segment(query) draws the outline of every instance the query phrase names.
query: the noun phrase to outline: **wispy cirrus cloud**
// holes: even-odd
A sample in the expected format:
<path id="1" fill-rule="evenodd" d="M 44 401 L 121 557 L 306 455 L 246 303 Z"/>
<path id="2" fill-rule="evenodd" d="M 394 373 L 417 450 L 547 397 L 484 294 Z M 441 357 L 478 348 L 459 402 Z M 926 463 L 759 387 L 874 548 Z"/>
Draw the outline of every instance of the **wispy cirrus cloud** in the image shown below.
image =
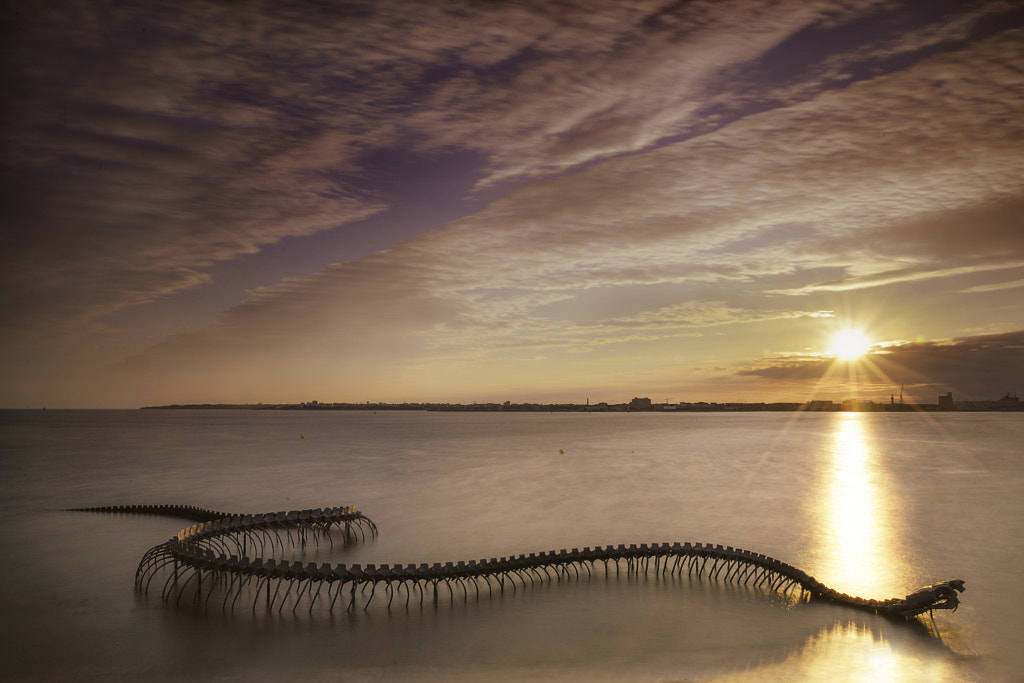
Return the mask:
<path id="1" fill-rule="evenodd" d="M 831 281 L 810 283 L 777 293 L 798 295 L 818 291 L 844 291 L 993 271 L 1024 268 L 1024 240 L 1021 217 L 1024 213 L 1024 201 L 1017 197 L 1006 199 L 996 197 L 989 201 L 968 202 L 965 206 L 940 212 L 932 211 L 893 220 L 858 234 L 837 236 L 823 246 L 830 251 L 849 254 L 851 258 L 843 266 L 846 277 Z"/>
<path id="2" fill-rule="evenodd" d="M 236 377 L 246 365 L 292 353 L 299 376 L 329 362 L 341 372 L 487 355 L 487 348 L 525 346 L 564 349 L 629 346 L 725 325 L 780 327 L 836 305 L 824 295 L 929 280 L 953 292 L 988 286 L 986 272 L 1007 280 L 1023 261 L 1019 225 L 1024 130 L 1015 105 L 1024 97 L 1022 35 L 1013 4 L 983 1 L 966 10 L 937 7 L 909 13 L 884 2 L 674 3 L 627 3 L 273 3 L 241 9 L 216 2 L 162 3 L 126 8 L 68 2 L 61 13 L 23 9 L 17 36 L 4 57 L 12 95 L 5 132 L 5 260 L 1 323 L 23 347 L 53 344 L 53 353 L 91 345 L 107 364 L 130 354 L 134 365 Z M 459 191 L 492 191 L 495 200 L 436 230 L 409 228 L 392 248 L 351 261 L 324 253 L 291 267 L 289 278 L 251 273 L 259 286 L 212 324 L 183 324 L 171 338 L 120 335 L 109 313 L 192 289 L 217 289 L 222 265 L 352 226 L 370 216 L 382 217 L 419 162 L 472 151 L 480 163 Z M 780 304 L 779 292 L 806 297 Z M 436 199 L 458 206 L 464 195 Z"/>
<path id="3" fill-rule="evenodd" d="M 1024 279 L 1014 281 L 994 283 L 985 285 L 980 285 L 960 290 L 963 293 L 979 293 L 996 291 L 1024 287 Z"/>
<path id="4" fill-rule="evenodd" d="M 956 249 L 929 243 L 927 234 L 962 235 L 973 215 L 1010 217 L 1005 198 L 1021 191 L 1023 123 L 1006 117 L 1006 107 L 977 105 L 1010 87 L 1024 87 L 1012 64 L 1024 62 L 1017 33 L 1011 31 L 952 58 L 941 55 L 898 74 L 880 77 L 793 107 L 749 117 L 717 132 L 638 155 L 613 159 L 567 176 L 517 189 L 477 214 L 355 263 L 335 265 L 312 277 L 262 289 L 247 305 L 228 312 L 216 332 L 252 342 L 288 339 L 292 328 L 343 340 L 361 350 L 384 329 L 405 340 L 404 350 L 413 358 L 452 343 L 462 347 L 585 343 L 587 333 L 606 344 L 616 328 L 645 329 L 657 336 L 687 315 L 708 325 L 719 314 L 730 322 L 744 321 L 735 311 L 753 310 L 719 298 L 721 282 L 739 280 L 742 286 L 727 290 L 735 300 L 760 296 L 758 281 L 764 277 L 809 278 L 822 267 L 872 270 L 871 262 L 906 260 L 921 272 L 946 268 L 955 251 L 970 263 L 935 275 L 949 276 L 1012 266 L 995 246 L 1017 244 L 1011 222 L 994 222 L 976 240 L 962 239 Z M 690 288 L 701 282 L 709 284 L 706 301 L 647 310 L 640 303 L 632 314 L 583 326 L 564 320 L 553 321 L 535 312 L 555 300 L 569 301 L 590 289 L 667 283 Z M 215 340 L 208 331 L 194 335 L 197 347 Z M 928 106 L 938 95 L 945 105 Z M 758 322 L 770 314 L 749 314 Z"/>
<path id="5" fill-rule="evenodd" d="M 249 254 L 285 238 L 332 230 L 382 210 L 386 199 L 358 181 L 372 152 L 404 145 L 423 150 L 473 148 L 490 158 L 490 181 L 565 170 L 611 155 L 641 151 L 667 137 L 701 133 L 713 117 L 700 108 L 717 107 L 743 92 L 772 101 L 777 80 L 758 78 L 757 61 L 802 33 L 827 32 L 883 9 L 879 2 L 695 3 L 684 10 L 654 0 L 644 3 L 566 3 L 554 8 L 515 3 L 492 5 L 390 2 L 318 6 L 272 3 L 262 8 L 233 8 L 213 1 L 112 8 L 68 2 L 59 13 L 23 7 L 9 57 L 8 168 L 18 167 L 8 186 L 15 268 L 8 270 L 8 288 L 39 296 L 42 309 L 64 302 L 64 311 L 91 317 L 209 281 L 201 275 L 211 264 Z M 937 20 L 913 38 L 871 38 L 867 55 L 911 52 L 962 38 L 976 22 L 1009 9 L 993 2 L 949 22 Z M 827 84 L 820 83 L 789 102 L 811 99 Z M 850 50 L 833 58 L 855 60 L 861 52 Z M 10 318 L 28 314 L 11 303 Z"/>

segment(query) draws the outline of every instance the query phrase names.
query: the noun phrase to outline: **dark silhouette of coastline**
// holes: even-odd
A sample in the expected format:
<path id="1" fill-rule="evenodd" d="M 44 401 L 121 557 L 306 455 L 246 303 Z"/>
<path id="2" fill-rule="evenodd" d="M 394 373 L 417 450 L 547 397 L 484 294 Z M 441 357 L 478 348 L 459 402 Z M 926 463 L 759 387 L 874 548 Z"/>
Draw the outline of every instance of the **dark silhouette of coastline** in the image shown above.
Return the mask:
<path id="1" fill-rule="evenodd" d="M 176 404 L 144 407 L 143 409 L 236 409 L 259 410 L 359 410 L 363 411 L 396 410 L 460 412 L 790 412 L 893 412 L 950 411 L 1024 411 L 1024 403 L 1015 395 L 1008 393 L 999 400 L 969 401 L 954 401 L 950 392 L 933 404 L 917 403 L 891 400 L 887 403 L 853 399 L 837 402 L 826 400 L 815 400 L 804 402 L 730 402 L 726 403 L 706 402 L 654 403 L 648 398 L 635 398 L 626 403 L 519 403 L 475 403 L 469 404 L 421 402 L 392 403 L 376 402 L 352 403 L 328 403 L 313 401 L 297 403 L 201 404 Z"/>

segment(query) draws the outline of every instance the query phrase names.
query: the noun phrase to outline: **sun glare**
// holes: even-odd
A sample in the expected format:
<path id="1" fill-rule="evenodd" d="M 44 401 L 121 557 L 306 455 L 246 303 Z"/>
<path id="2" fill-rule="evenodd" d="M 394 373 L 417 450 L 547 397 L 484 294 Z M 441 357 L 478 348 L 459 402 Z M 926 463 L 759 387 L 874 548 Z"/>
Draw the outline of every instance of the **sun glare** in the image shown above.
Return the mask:
<path id="1" fill-rule="evenodd" d="M 840 360 L 850 361 L 858 359 L 870 350 L 871 343 L 861 331 L 852 329 L 844 329 L 835 334 L 832 340 L 832 344 L 829 354 L 834 355 Z"/>

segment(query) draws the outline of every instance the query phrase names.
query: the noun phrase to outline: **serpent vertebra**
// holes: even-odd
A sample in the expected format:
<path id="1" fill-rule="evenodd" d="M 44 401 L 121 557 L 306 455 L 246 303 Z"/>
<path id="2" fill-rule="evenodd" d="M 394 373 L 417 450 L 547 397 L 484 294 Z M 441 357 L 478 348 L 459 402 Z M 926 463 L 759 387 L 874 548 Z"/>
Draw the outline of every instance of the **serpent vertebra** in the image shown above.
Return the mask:
<path id="1" fill-rule="evenodd" d="M 376 525 L 352 506 L 250 515 L 235 515 L 187 506 L 165 505 L 132 505 L 75 509 L 93 512 L 174 515 L 199 522 L 145 553 L 136 572 L 136 589 L 146 594 L 156 575 L 168 571 L 161 594 L 164 600 L 179 603 L 183 595 L 192 594 L 193 602 L 207 605 L 216 592 L 223 592 L 222 608 L 232 607 L 254 580 L 253 609 L 264 599 L 268 610 L 291 603 L 294 612 L 305 597 L 311 612 L 325 587 L 332 609 L 347 587 L 349 593 L 346 608 L 351 610 L 363 596 L 365 609 L 373 599 L 378 583 L 385 586 L 389 609 L 397 592 L 404 588 L 406 606 L 415 588 L 421 605 L 428 589 L 436 602 L 440 585 L 445 585 L 453 601 L 457 585 L 467 597 L 471 582 L 479 596 L 482 581 L 490 593 L 509 584 L 513 591 L 519 582 L 548 579 L 593 570 L 599 561 L 608 574 L 610 562 L 618 573 L 624 560 L 627 574 L 648 572 L 653 559 L 655 574 L 680 574 L 739 582 L 785 594 L 798 590 L 800 599 L 830 602 L 887 616 L 907 618 L 934 609 L 957 609 L 957 591 L 964 591 L 962 579 L 936 584 L 900 599 L 877 600 L 855 597 L 835 591 L 795 567 L 759 553 L 712 544 L 664 543 L 577 548 L 482 560 L 413 565 L 331 565 L 262 559 L 267 548 L 284 550 L 283 536 L 292 545 L 332 541 L 331 530 L 338 527 L 347 541 L 355 540 L 355 533 L 377 535 Z M 250 550 L 262 554 L 250 560 Z"/>

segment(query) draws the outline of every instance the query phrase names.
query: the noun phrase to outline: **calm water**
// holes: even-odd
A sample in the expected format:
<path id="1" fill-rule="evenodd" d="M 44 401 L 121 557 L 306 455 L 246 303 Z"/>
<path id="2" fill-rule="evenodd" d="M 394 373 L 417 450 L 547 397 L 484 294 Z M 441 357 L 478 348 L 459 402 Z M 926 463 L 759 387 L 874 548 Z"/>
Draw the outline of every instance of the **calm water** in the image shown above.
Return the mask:
<path id="1" fill-rule="evenodd" d="M 377 412 L 125 411 L 0 411 L 0 489 L 3 499 L 0 670 L 6 680 L 307 681 L 474 681 L 881 680 L 899 681 L 1024 680 L 1024 545 L 1024 414 L 472 414 Z M 968 583 L 960 611 L 935 616 L 941 640 L 920 629 L 828 605 L 790 604 L 752 589 L 704 580 L 640 578 L 551 583 L 507 595 L 421 609 L 272 617 L 177 610 L 133 593 L 133 575 L 142 554 L 186 525 L 176 519 L 60 512 L 59 508 L 125 503 L 186 503 L 232 512 L 257 512 L 352 504 L 376 521 L 382 534 L 370 543 L 316 558 L 316 562 L 431 563 L 587 545 L 673 541 L 715 542 L 758 551 L 798 566 L 833 588 L 863 597 L 894 598 L 934 581 L 962 578 Z"/>

